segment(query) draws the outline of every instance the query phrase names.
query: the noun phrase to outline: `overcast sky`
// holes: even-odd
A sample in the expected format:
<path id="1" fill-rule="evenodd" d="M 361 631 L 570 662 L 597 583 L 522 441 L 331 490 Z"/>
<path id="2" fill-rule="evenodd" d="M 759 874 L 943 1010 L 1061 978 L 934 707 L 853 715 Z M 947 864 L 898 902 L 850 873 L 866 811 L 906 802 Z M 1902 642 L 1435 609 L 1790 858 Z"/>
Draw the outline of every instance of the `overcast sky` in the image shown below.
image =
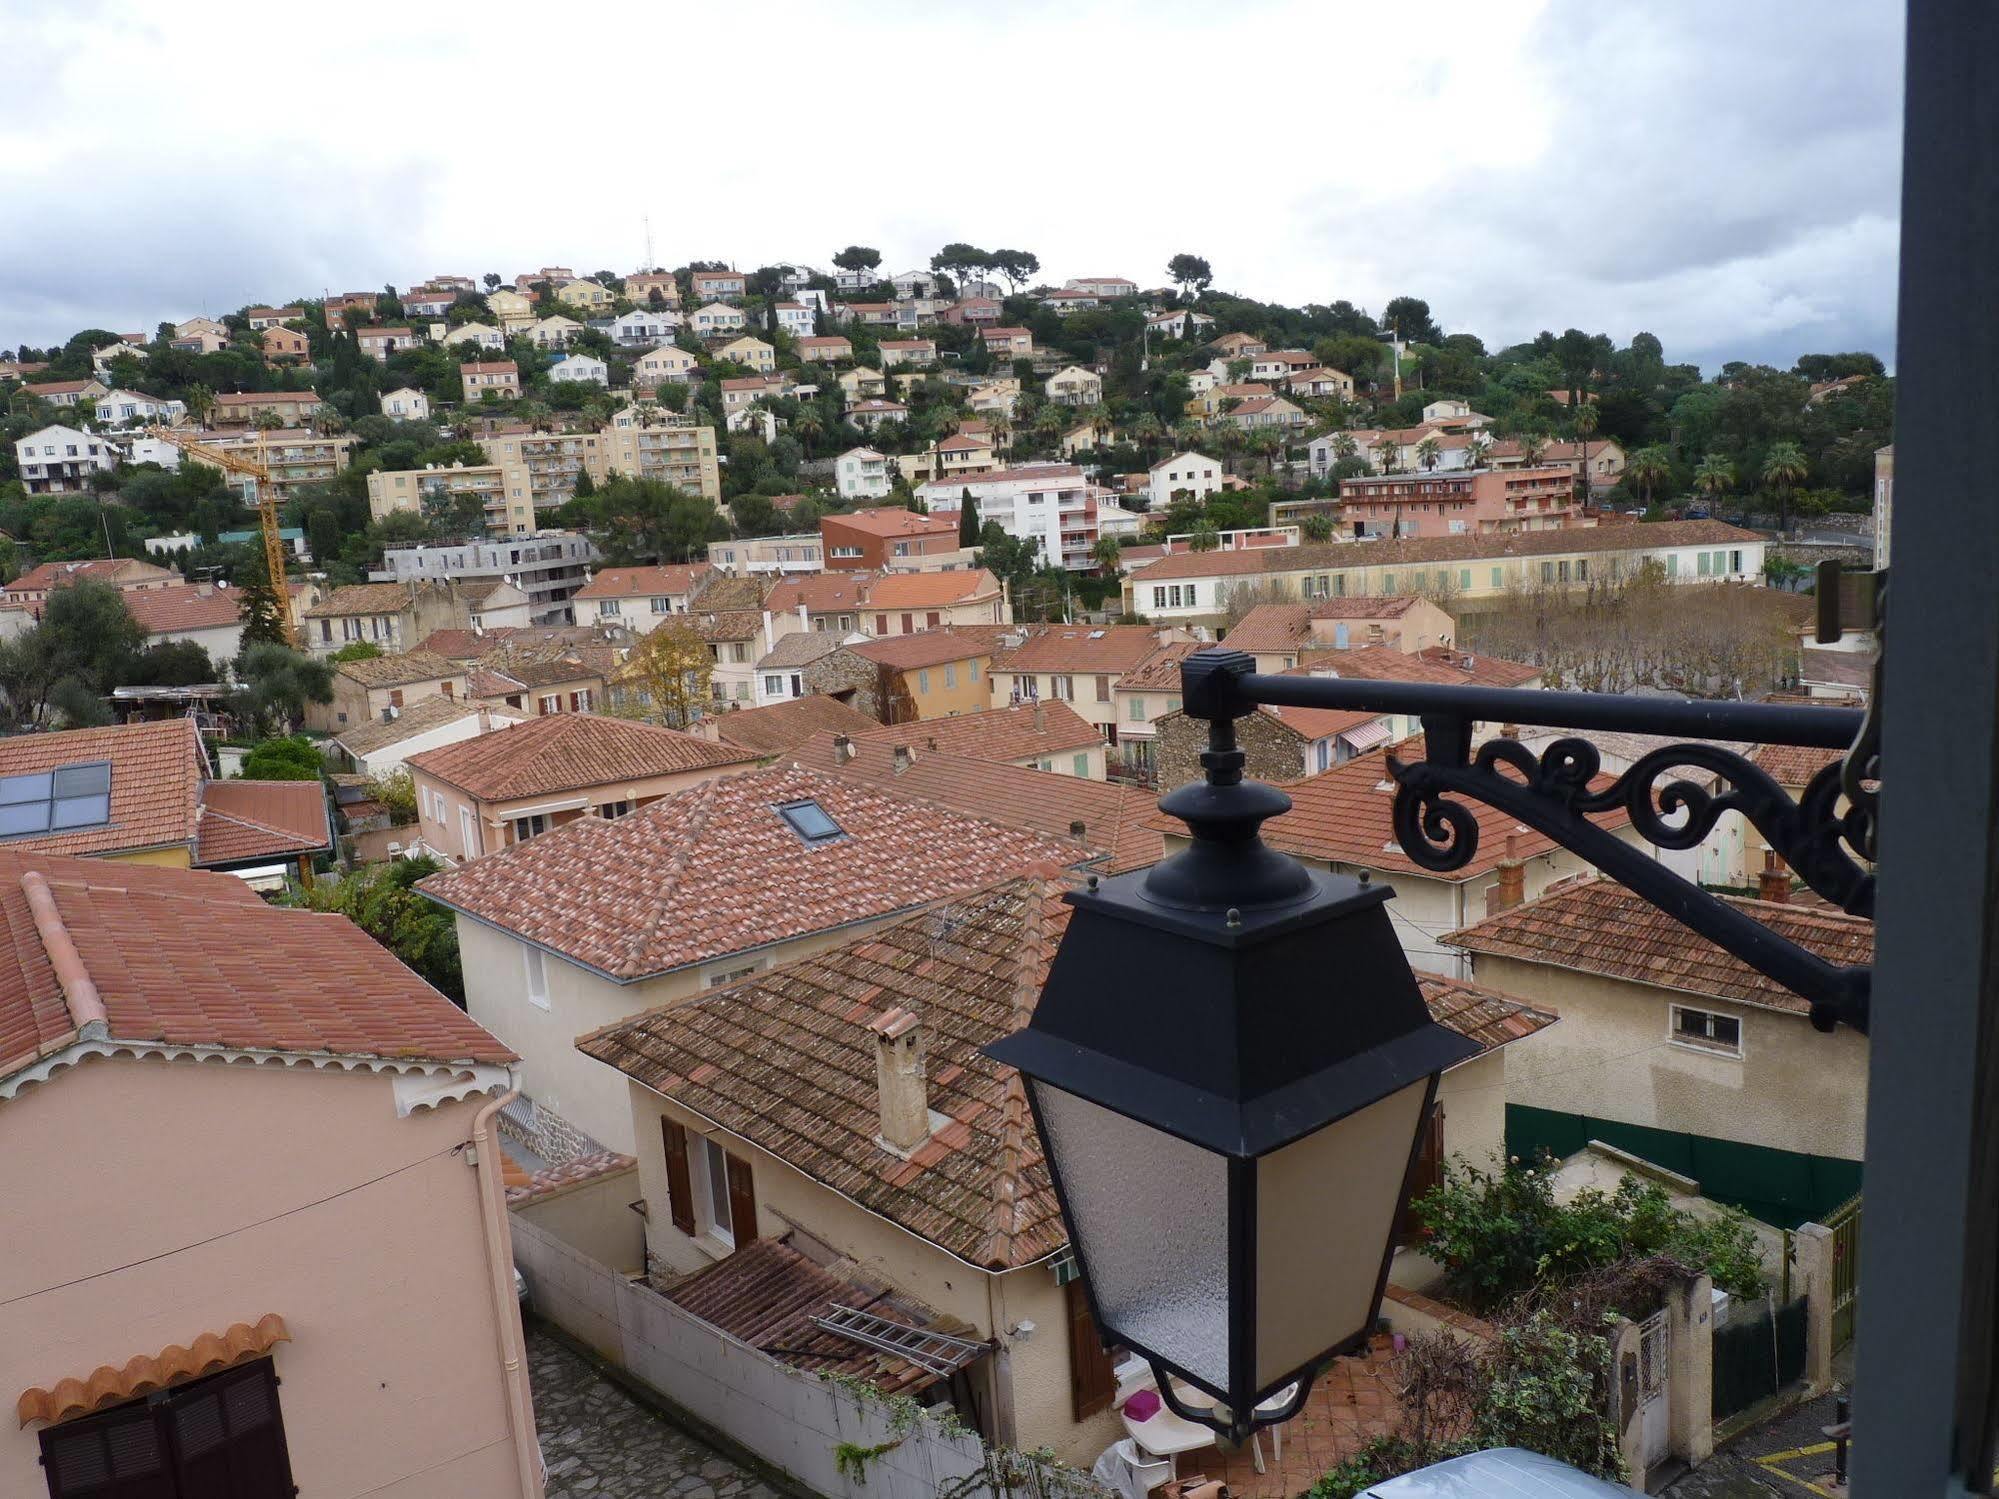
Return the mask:
<path id="1" fill-rule="evenodd" d="M 899 271 L 955 238 L 1037 252 L 1047 278 L 1116 274 L 1157 285 L 1175 251 L 1209 257 L 1221 288 L 1288 303 L 1345 298 L 1372 310 L 1401 292 L 1427 297 L 1440 323 L 1500 347 L 1546 328 L 1660 335 L 1672 360 L 1789 362 L 1800 352 L 1870 348 L 1892 362 L 1902 59 L 1899 8 L 1879 0 L 1677 0 L 1667 5 L 1428 0 L 1419 7 L 1317 0 L 1077 0 L 1028 5 L 925 0 L 538 5 L 347 1 L 339 6 L 0 1 L 0 347 L 60 341 L 84 326 L 129 330 L 260 301 L 550 265 L 628 271 L 643 259 L 647 216 L 657 261 L 825 262 L 840 244 L 871 243 Z"/>

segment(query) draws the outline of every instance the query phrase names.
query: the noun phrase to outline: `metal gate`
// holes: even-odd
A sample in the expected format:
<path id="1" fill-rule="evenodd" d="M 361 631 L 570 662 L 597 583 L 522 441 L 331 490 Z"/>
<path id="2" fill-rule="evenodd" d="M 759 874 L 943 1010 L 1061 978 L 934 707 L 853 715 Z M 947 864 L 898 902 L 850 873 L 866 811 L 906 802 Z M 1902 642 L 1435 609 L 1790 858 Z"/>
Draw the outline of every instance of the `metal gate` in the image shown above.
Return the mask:
<path id="1" fill-rule="evenodd" d="M 1833 1232 L 1832 1343 L 1835 1350 L 1845 1347 L 1852 1339 L 1857 1301 L 1860 1265 L 1859 1259 L 1862 1197 L 1858 1194 L 1826 1217 L 1826 1225 Z"/>
<path id="2" fill-rule="evenodd" d="M 1668 1456 L 1669 1422 L 1668 1384 L 1670 1356 L 1670 1333 L 1665 1311 L 1660 1311 L 1639 1324 L 1638 1387 L 1641 1461 L 1648 1469 Z"/>

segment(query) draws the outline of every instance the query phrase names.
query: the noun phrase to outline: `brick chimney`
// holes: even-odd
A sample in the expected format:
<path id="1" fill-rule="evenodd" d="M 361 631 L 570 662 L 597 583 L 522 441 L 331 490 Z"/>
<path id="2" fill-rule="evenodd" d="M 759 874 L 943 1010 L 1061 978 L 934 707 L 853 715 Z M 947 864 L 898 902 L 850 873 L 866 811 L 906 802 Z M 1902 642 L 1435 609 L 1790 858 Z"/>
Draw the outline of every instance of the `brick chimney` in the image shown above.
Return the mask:
<path id="1" fill-rule="evenodd" d="M 1041 701 L 1038 697 L 1033 700 L 1033 719 L 1034 727 L 1037 732 L 1045 730 L 1045 710 Z"/>
<path id="2" fill-rule="evenodd" d="M 1487 916 L 1519 906 L 1524 901 L 1524 861 L 1519 858 L 1517 834 L 1509 832 L 1506 837 L 1503 858 L 1497 867 L 1497 882 L 1486 891 Z"/>
<path id="3" fill-rule="evenodd" d="M 898 744 L 893 748 L 892 765 L 893 773 L 899 776 L 907 770 L 913 762 L 913 755 L 908 745 Z"/>
<path id="4" fill-rule="evenodd" d="M 1791 891 L 1791 881 L 1790 874 L 1780 855 L 1772 848 L 1764 846 L 1764 866 L 1758 875 L 1758 899 L 1773 903 L 1788 903 Z"/>
<path id="5" fill-rule="evenodd" d="M 855 750 L 852 738 L 843 732 L 835 736 L 833 743 L 836 764 L 845 764 L 853 758 Z"/>
<path id="6" fill-rule="evenodd" d="M 926 1068 L 926 1040 L 923 1025 L 916 1015 L 902 1007 L 892 1007 L 868 1024 L 874 1039 L 882 1143 L 904 1156 L 920 1148 L 930 1137 Z"/>
<path id="7" fill-rule="evenodd" d="M 1087 830 L 1085 820 L 1075 819 L 1069 823 L 1069 835 L 1074 839 L 1080 842 L 1085 840 Z"/>

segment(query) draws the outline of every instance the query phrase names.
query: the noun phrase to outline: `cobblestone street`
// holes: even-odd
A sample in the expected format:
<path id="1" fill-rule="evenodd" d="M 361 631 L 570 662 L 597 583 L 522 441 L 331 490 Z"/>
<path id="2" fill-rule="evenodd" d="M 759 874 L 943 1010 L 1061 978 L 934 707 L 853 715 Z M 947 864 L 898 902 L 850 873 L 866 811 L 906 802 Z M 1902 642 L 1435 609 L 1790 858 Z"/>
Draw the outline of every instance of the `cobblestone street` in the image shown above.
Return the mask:
<path id="1" fill-rule="evenodd" d="M 776 1499 L 782 1499 L 781 1492 L 639 1402 L 564 1345 L 531 1324 L 526 1329 L 527 1353 L 541 1446 L 547 1468 L 547 1499 Z"/>

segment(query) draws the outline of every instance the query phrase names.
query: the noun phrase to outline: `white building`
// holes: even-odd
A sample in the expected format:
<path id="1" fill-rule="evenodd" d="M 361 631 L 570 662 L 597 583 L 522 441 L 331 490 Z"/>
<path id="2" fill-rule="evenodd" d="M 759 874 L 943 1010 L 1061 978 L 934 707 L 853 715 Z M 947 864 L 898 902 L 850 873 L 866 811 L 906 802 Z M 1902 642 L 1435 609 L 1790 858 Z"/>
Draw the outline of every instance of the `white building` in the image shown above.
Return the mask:
<path id="1" fill-rule="evenodd" d="M 162 439 L 145 436 L 136 436 L 121 440 L 124 461 L 130 464 L 153 464 L 167 471 L 178 471 L 181 466 L 182 452 L 177 446 Z"/>
<path id="2" fill-rule="evenodd" d="M 158 423 L 176 426 L 186 418 L 186 407 L 182 401 L 154 397 L 122 389 L 114 389 L 98 399 L 95 404 L 96 419 L 100 424 L 121 426 Z"/>
<path id="3" fill-rule="evenodd" d="M 814 309 L 800 302 L 788 301 L 775 304 L 774 311 L 778 328 L 794 337 L 808 337 L 814 334 L 816 326 Z"/>
<path id="4" fill-rule="evenodd" d="M 565 349 L 570 341 L 585 330 L 583 324 L 573 319 L 557 314 L 545 317 L 533 323 L 526 331 L 526 337 L 539 348 L 552 351 Z"/>
<path id="5" fill-rule="evenodd" d="M 608 388 L 608 367 L 604 361 L 588 354 L 576 353 L 557 361 L 547 371 L 550 380 L 593 384 Z"/>
<path id="6" fill-rule="evenodd" d="M 503 580 L 527 595 L 530 622 L 537 625 L 574 623 L 571 600 L 588 579 L 590 565 L 600 556 L 586 537 L 566 531 L 542 531 L 530 536 L 452 544 L 391 547 L 384 553 L 384 568 L 370 573 L 372 581 L 412 582 L 422 580 L 461 581 Z"/>
<path id="7" fill-rule="evenodd" d="M 1097 566 L 1091 551 L 1101 534 L 1098 509 L 1104 493 L 1089 483 L 1078 466 L 1053 462 L 929 482 L 917 489 L 932 515 L 957 515 L 967 491 L 976 505 L 980 523 L 997 522 L 1010 537 L 1032 541 L 1043 556 L 1078 572 Z"/>
<path id="8" fill-rule="evenodd" d="M 840 455 L 836 462 L 836 489 L 842 500 L 875 499 L 886 497 L 890 493 L 891 481 L 888 461 L 884 455 L 872 449 L 858 446 Z"/>
<path id="9" fill-rule="evenodd" d="M 639 308 L 612 319 L 611 329 L 614 340 L 622 347 L 651 347 L 671 340 L 681 321 L 678 312 L 665 308 Z"/>
<path id="10" fill-rule="evenodd" d="M 112 472 L 118 461 L 118 451 L 105 436 L 53 424 L 16 441 L 16 458 L 22 484 L 29 494 L 63 493 L 87 490 L 94 475 Z"/>
<path id="11" fill-rule="evenodd" d="M 91 356 L 93 371 L 99 379 L 108 381 L 111 377 L 110 366 L 115 359 L 127 356 L 142 360 L 148 357 L 148 351 L 142 347 L 122 340 L 113 343 L 94 350 Z"/>
<path id="12" fill-rule="evenodd" d="M 1065 282 L 1065 290 L 1107 299 L 1135 296 L 1138 290 L 1136 283 L 1126 278 L 1116 277 L 1085 277 L 1071 279 Z"/>
<path id="13" fill-rule="evenodd" d="M 1170 504 L 1176 495 L 1185 494 L 1198 501 L 1223 489 L 1223 467 L 1220 461 L 1191 451 L 1171 455 L 1149 469 L 1148 494 L 1152 508 L 1162 510 Z"/>
<path id="14" fill-rule="evenodd" d="M 384 394 L 381 399 L 382 415 L 398 420 L 424 421 L 430 418 L 430 404 L 427 395 L 414 388 L 406 387 Z"/>
<path id="15" fill-rule="evenodd" d="M 506 342 L 504 334 L 497 328 L 479 323 L 473 322 L 464 324 L 447 332 L 442 339 L 443 345 L 450 346 L 471 343 L 482 349 L 498 351 L 505 348 Z"/>

